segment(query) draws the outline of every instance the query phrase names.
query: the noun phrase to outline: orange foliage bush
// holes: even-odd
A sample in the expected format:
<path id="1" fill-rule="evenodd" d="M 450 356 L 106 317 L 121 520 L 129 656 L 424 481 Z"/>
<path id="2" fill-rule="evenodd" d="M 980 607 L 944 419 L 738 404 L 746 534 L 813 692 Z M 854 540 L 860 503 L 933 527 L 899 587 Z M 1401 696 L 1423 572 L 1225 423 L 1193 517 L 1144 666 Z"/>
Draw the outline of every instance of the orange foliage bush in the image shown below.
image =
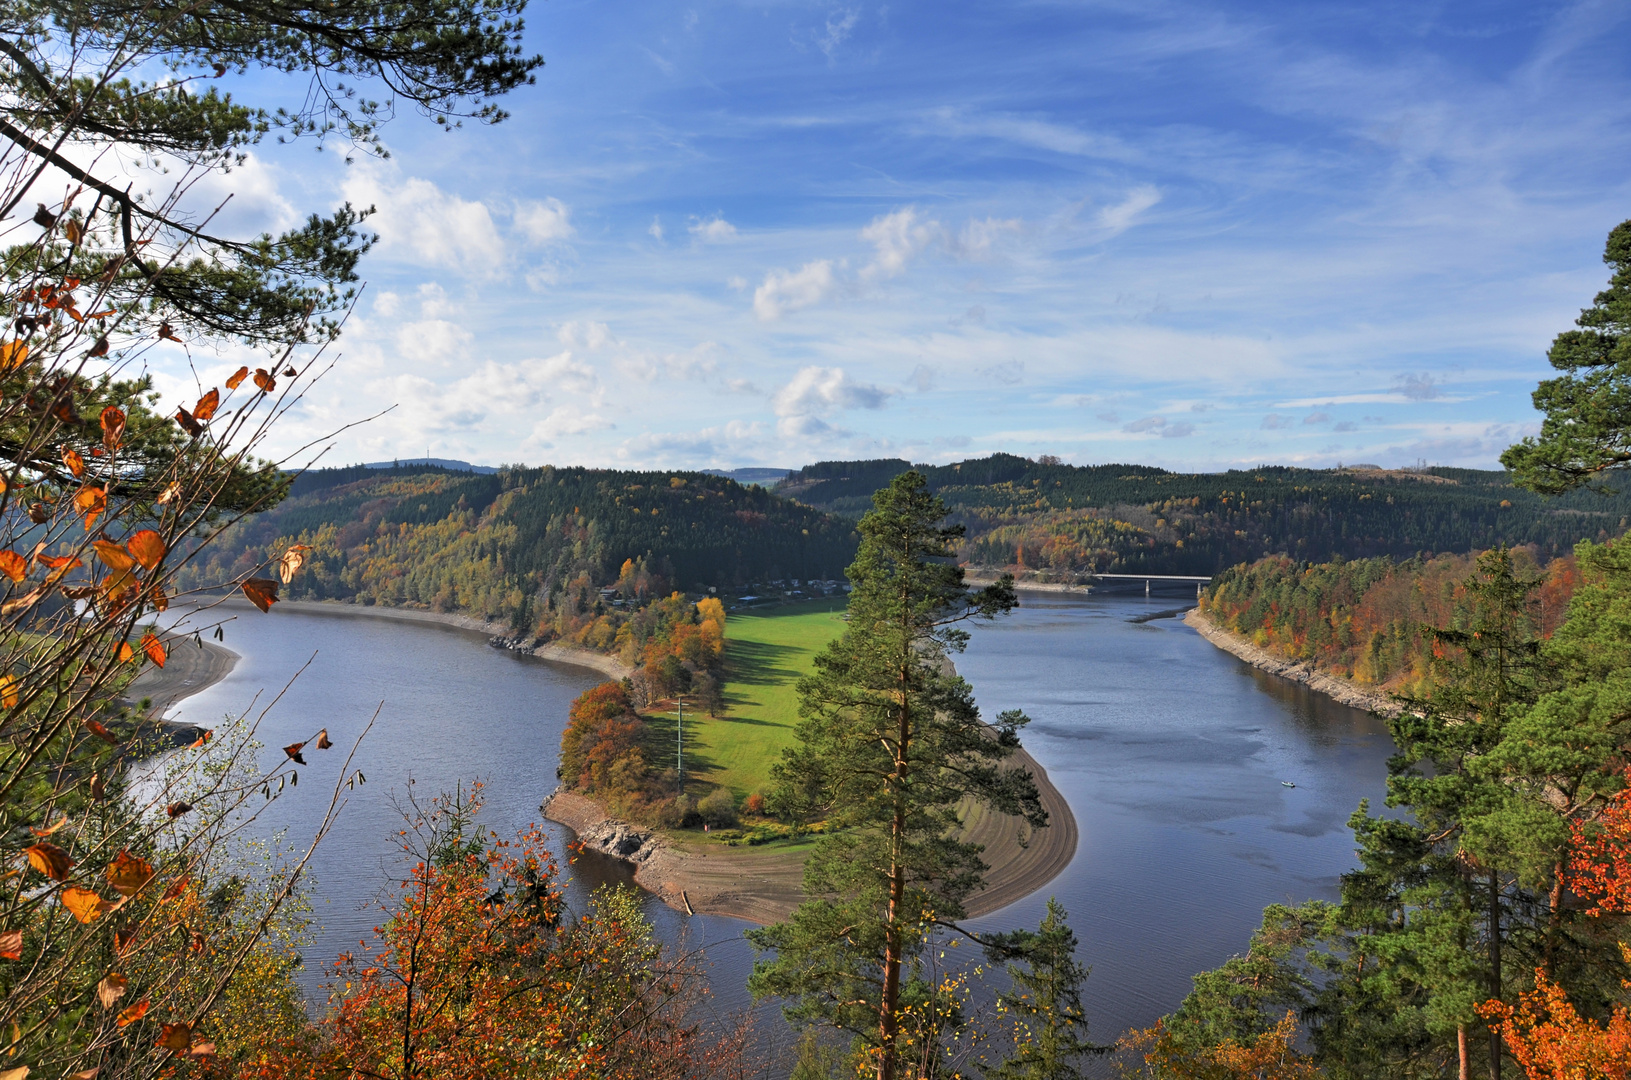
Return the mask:
<path id="1" fill-rule="evenodd" d="M 1298 1032 L 1294 1013 L 1288 1012 L 1274 1028 L 1247 1042 L 1228 1040 L 1218 1045 L 1200 1048 L 1187 1047 L 1161 1022 L 1148 1029 L 1137 1029 L 1123 1036 L 1117 1044 L 1118 1051 L 1140 1053 L 1144 1066 L 1143 1075 L 1168 1080 L 1315 1080 L 1323 1074 L 1309 1059 L 1293 1048 Z M 1138 1075 L 1123 1068 L 1123 1075 Z"/>
<path id="2" fill-rule="evenodd" d="M 1506 1047 L 1525 1069 L 1528 1080 L 1624 1080 L 1631 1075 L 1631 1017 L 1625 1006 L 1616 1006 L 1606 1023 L 1600 1024 L 1579 1015 L 1560 988 L 1547 979 L 1543 969 L 1536 969 L 1536 990 L 1522 995 L 1517 1008 L 1492 1000 L 1478 1008 L 1487 1019 L 1498 1021 Z"/>

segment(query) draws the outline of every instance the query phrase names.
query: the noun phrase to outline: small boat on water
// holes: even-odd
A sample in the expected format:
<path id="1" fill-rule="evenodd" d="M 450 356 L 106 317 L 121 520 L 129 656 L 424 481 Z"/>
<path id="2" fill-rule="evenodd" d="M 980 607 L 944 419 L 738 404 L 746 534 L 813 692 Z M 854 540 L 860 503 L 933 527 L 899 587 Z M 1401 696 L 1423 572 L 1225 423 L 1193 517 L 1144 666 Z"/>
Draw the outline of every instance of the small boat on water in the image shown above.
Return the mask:
<path id="1" fill-rule="evenodd" d="M 1289 788 L 1295 788 L 1296 785 L 1292 782 L 1288 781 L 1282 781 L 1282 786 Z"/>

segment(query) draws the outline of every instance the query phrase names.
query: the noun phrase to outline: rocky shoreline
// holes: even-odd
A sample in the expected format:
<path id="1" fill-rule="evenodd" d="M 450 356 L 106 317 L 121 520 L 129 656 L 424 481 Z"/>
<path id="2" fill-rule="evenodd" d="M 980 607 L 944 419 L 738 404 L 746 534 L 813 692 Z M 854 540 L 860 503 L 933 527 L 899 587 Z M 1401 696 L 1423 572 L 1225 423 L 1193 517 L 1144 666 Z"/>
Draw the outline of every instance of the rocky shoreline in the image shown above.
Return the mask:
<path id="1" fill-rule="evenodd" d="M 1307 686 L 1334 699 L 1340 703 L 1391 718 L 1400 714 L 1404 708 L 1388 694 L 1360 687 L 1350 680 L 1320 671 L 1309 661 L 1291 661 L 1275 656 L 1241 636 L 1217 626 L 1198 608 L 1192 608 L 1184 615 L 1184 622 L 1215 646 L 1234 655 L 1257 669 Z"/>

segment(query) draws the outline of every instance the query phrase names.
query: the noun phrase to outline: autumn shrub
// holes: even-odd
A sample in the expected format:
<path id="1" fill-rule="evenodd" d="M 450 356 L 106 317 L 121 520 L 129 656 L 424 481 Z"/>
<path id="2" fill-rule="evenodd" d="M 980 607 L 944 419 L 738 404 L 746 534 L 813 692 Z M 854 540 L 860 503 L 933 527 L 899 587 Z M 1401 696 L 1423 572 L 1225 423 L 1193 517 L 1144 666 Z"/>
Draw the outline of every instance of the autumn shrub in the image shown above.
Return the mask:
<path id="1" fill-rule="evenodd" d="M 704 822 L 714 827 L 729 827 L 737 824 L 738 816 L 734 797 L 729 790 L 723 787 L 716 787 L 701 799 L 697 806 L 697 812 Z"/>
<path id="2" fill-rule="evenodd" d="M 744 811 L 750 815 L 761 816 L 766 813 L 766 804 L 764 796 L 761 792 L 756 791 L 749 794 L 744 803 Z"/>
<path id="3" fill-rule="evenodd" d="M 556 864 L 534 827 L 507 841 L 474 825 L 479 803 L 454 797 L 410 809 L 402 843 L 409 867 L 395 894 L 380 904 L 382 920 L 370 943 L 339 958 L 333 968 L 331 1015 L 312 1025 L 299 1025 L 239 1071 L 240 1077 L 293 1080 L 342 1076 L 433 1077 L 442 1080 L 506 1078 L 682 1080 L 741 1073 L 743 1032 L 735 1026 L 705 1031 L 691 1013 L 706 990 L 700 972 L 660 947 L 632 889 L 603 888 L 579 911 L 572 910 L 563 894 Z"/>

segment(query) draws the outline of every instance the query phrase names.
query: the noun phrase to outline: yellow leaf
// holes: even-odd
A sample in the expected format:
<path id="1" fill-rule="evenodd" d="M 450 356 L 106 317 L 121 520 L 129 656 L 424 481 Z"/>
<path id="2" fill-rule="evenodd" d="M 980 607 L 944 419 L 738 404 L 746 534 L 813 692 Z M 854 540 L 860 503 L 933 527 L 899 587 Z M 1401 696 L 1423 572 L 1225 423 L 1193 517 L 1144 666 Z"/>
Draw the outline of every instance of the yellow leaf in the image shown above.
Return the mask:
<path id="1" fill-rule="evenodd" d="M 30 1072 L 30 1068 L 26 1066 L 22 1066 L 16 1068 L 0 1071 L 0 1080 L 25 1080 Z"/>
<path id="2" fill-rule="evenodd" d="M 94 891 L 78 887 L 68 887 L 61 892 L 61 902 L 78 921 L 88 924 L 102 915 L 114 910 L 116 905 L 106 900 Z"/>
<path id="3" fill-rule="evenodd" d="M 154 869 L 150 863 L 140 857 L 132 856 L 127 850 L 122 850 L 107 871 L 108 881 L 119 893 L 127 897 L 133 895 L 148 883 L 154 877 Z"/>
<path id="4" fill-rule="evenodd" d="M 0 374 L 8 373 L 24 364 L 28 357 L 30 349 L 26 342 L 13 340 L 8 342 L 0 342 Z"/>
<path id="5" fill-rule="evenodd" d="M 133 569 L 136 564 L 130 553 L 126 551 L 124 547 L 110 541 L 99 540 L 93 541 L 92 545 L 98 558 L 106 565 L 116 571 L 128 572 Z"/>
<path id="6" fill-rule="evenodd" d="M 20 699 L 20 681 L 13 675 L 8 674 L 0 677 L 0 703 L 6 708 L 15 708 Z"/>

